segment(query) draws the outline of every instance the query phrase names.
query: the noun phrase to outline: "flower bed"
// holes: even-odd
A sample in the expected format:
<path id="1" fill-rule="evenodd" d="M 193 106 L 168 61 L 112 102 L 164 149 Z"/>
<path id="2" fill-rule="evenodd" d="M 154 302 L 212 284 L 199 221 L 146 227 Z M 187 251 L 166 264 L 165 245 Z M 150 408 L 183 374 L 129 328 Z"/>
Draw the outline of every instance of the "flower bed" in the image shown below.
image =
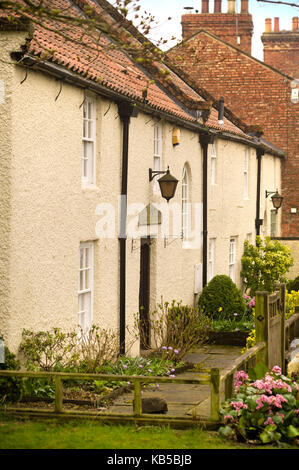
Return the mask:
<path id="1" fill-rule="evenodd" d="M 299 446 L 299 386 L 297 382 L 281 374 L 281 369 L 276 365 L 271 371 L 262 376 L 262 378 L 252 375 L 252 379 L 243 371 L 237 372 L 235 377 L 234 392 L 233 398 L 225 402 L 221 410 L 221 414 L 223 418 L 224 424 L 219 431 L 224 437 L 233 437 L 245 441 L 253 441 L 256 443 L 266 444 L 272 442 L 280 443 L 282 442 L 297 443 Z"/>

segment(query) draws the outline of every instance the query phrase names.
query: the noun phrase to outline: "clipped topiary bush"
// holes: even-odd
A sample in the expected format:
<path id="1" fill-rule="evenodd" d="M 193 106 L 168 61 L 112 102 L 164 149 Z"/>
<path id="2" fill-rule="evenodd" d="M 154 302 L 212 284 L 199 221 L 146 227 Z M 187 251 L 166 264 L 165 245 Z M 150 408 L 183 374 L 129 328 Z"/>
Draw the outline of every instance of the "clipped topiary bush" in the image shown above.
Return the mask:
<path id="1" fill-rule="evenodd" d="M 225 319 L 234 319 L 234 312 L 241 316 L 245 315 L 246 308 L 246 304 L 241 292 L 231 278 L 225 275 L 217 275 L 204 287 L 199 299 L 198 305 L 201 311 L 206 315 L 214 320 Z"/>
<path id="2" fill-rule="evenodd" d="M 16 402 L 20 400 L 22 396 L 23 390 L 23 384 L 22 379 L 20 379 L 13 377 L 12 378 L 0 377 L 0 405 L 10 402 Z M 0 364 L 0 370 L 19 370 L 20 366 L 19 362 L 14 354 L 10 352 L 6 346 L 4 349 L 5 358 L 5 362 Z M 1 334 L 0 339 L 2 339 Z"/>

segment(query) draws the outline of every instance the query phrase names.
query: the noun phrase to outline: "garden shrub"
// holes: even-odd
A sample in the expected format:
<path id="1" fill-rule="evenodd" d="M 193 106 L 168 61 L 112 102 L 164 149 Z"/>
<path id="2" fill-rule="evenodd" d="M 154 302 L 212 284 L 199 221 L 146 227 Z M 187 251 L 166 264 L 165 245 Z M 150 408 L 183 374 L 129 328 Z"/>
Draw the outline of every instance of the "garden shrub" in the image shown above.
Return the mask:
<path id="1" fill-rule="evenodd" d="M 298 306 L 299 306 L 299 292 L 295 291 L 288 292 L 287 290 L 286 295 L 286 319 L 290 318 L 291 316 L 295 314 L 295 307 Z"/>
<path id="2" fill-rule="evenodd" d="M 150 320 L 151 344 L 146 345 L 150 348 L 151 346 L 157 348 L 157 353 L 164 357 L 177 362 L 183 359 L 186 354 L 191 351 L 207 338 L 207 328 L 210 324 L 209 319 L 200 312 L 199 309 L 186 305 L 182 305 L 182 302 L 173 300 L 171 303 L 167 302 L 163 304 L 159 304 L 157 310 L 151 311 Z M 146 343 L 146 338 L 144 334 L 145 329 L 142 324 L 139 313 L 135 317 L 135 339 L 139 341 L 140 337 L 145 345 Z"/>
<path id="3" fill-rule="evenodd" d="M 299 292 L 299 276 L 298 276 L 293 280 L 288 281 L 286 287 L 289 292 L 294 291 Z"/>
<path id="4" fill-rule="evenodd" d="M 49 331 L 43 331 L 35 332 L 28 330 L 23 330 L 20 351 L 24 354 L 26 361 L 26 367 L 31 370 L 55 371 L 93 373 L 97 371 L 105 361 L 115 361 L 118 353 L 118 347 L 117 334 L 108 330 L 102 329 L 94 324 L 87 333 L 82 330 L 65 333 L 58 328 L 54 328 Z"/>
<path id="5" fill-rule="evenodd" d="M 76 332 L 66 333 L 62 332 L 59 328 L 54 328 L 48 331 L 43 331 L 35 332 L 25 329 L 22 331 L 22 339 L 19 350 L 24 354 L 26 362 L 26 366 L 28 370 L 59 371 L 67 367 L 74 367 L 75 363 L 78 358 L 75 349 L 75 344 L 77 336 Z"/>
<path id="6" fill-rule="evenodd" d="M 222 320 L 226 319 L 229 320 L 234 318 L 234 313 L 241 317 L 245 316 L 246 308 L 246 304 L 241 292 L 231 278 L 225 275 L 217 275 L 204 287 L 198 301 L 199 308 L 205 315 L 214 320 Z"/>
<path id="7" fill-rule="evenodd" d="M 267 237 L 263 240 L 259 235 L 256 239 L 256 246 L 251 244 L 246 240 L 244 244 L 244 253 L 241 260 L 242 266 L 241 275 L 243 279 L 245 289 L 250 291 L 250 295 L 255 295 L 256 291 L 264 291 L 273 292 L 275 288 L 276 283 L 286 282 L 285 275 L 293 264 L 290 248 L 284 245 L 277 240 L 273 240 L 269 237 Z"/>
<path id="8" fill-rule="evenodd" d="M 118 334 L 113 331 L 104 329 L 97 326 L 93 325 L 88 332 L 84 334 L 82 329 L 80 335 L 80 341 L 76 341 L 76 349 L 79 360 L 78 366 L 80 372 L 87 373 L 98 373 L 105 362 L 116 362 L 119 351 L 119 345 Z"/>
<path id="9" fill-rule="evenodd" d="M 4 377 L 0 377 L 0 405 L 5 403 L 12 402 L 16 402 L 20 400 L 22 396 L 23 392 L 23 384 L 22 380 L 14 377 L 8 378 Z M 0 363 L 0 370 L 20 370 L 20 364 L 15 355 L 5 346 L 4 348 L 5 360 L 4 364 Z M 1 335 L 0 339 L 2 339 Z"/>
<path id="10" fill-rule="evenodd" d="M 276 365 L 271 371 L 266 373 L 262 378 L 255 377 L 251 379 L 244 371 L 237 372 L 235 376 L 234 393 L 233 397 L 225 402 L 221 410 L 221 414 L 223 418 L 224 424 L 219 431 L 224 437 L 234 437 L 240 440 L 247 441 L 255 440 L 262 444 L 266 444 L 274 442 L 278 443 L 282 442 L 295 443 L 299 436 L 299 386 L 297 382 L 281 374 L 281 369 Z"/>

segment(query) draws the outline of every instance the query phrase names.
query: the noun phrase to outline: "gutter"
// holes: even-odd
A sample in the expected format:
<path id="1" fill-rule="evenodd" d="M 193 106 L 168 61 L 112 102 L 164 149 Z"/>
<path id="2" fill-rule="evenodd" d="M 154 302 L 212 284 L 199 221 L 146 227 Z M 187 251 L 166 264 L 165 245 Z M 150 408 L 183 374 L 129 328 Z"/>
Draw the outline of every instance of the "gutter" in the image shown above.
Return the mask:
<path id="1" fill-rule="evenodd" d="M 271 147 L 255 142 L 251 136 L 231 134 L 227 131 L 222 131 L 218 129 L 209 128 L 205 125 L 198 123 L 196 119 L 192 122 L 168 113 L 162 110 L 148 106 L 146 102 L 136 101 L 136 97 L 123 95 L 101 84 L 75 74 L 63 67 L 51 62 L 44 62 L 31 55 L 18 52 L 12 53 L 12 58 L 17 61 L 17 65 L 28 67 L 48 74 L 57 78 L 76 85 L 81 88 L 85 88 L 93 92 L 116 102 L 125 102 L 130 103 L 134 102 L 134 106 L 140 111 L 150 115 L 159 117 L 191 131 L 197 132 L 209 132 L 211 135 L 218 136 L 224 139 L 246 144 L 255 148 L 261 146 L 270 154 L 281 157 L 283 156 L 282 152 L 276 152 Z"/>

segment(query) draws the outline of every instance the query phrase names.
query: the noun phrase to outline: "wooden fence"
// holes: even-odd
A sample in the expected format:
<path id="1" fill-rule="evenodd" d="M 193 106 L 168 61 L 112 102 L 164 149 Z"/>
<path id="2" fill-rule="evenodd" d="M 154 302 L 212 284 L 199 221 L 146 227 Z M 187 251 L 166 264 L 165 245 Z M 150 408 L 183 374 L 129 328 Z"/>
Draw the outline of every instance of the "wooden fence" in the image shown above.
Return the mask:
<path id="1" fill-rule="evenodd" d="M 162 423 L 173 425 L 187 426 L 191 424 L 198 424 L 198 419 L 202 424 L 203 420 L 207 426 L 215 424 L 219 421 L 219 417 L 220 397 L 219 393 L 220 381 L 220 372 L 218 368 L 207 369 L 203 372 L 198 372 L 199 378 L 191 379 L 145 376 L 125 376 L 126 381 L 130 381 L 134 386 L 134 395 L 132 413 L 125 414 L 112 413 L 100 411 L 69 411 L 64 409 L 63 404 L 63 381 L 72 380 L 78 380 L 82 381 L 95 380 L 115 381 L 124 382 L 124 375 L 90 374 L 63 373 L 55 372 L 43 372 L 21 371 L 0 370 L 0 377 L 30 378 L 33 379 L 52 379 L 55 387 L 55 398 L 52 410 L 45 410 L 33 408 L 15 407 L 10 406 L 6 407 L 6 411 L 28 416 L 59 417 L 65 417 L 69 418 L 78 417 L 99 418 L 104 421 L 114 421 L 118 419 L 122 421 L 149 422 L 156 420 Z M 165 416 L 148 414 L 142 413 L 142 407 L 141 386 L 155 382 L 157 384 L 164 383 L 209 385 L 211 390 L 211 395 L 210 418 L 206 419 L 199 417 Z"/>
<path id="2" fill-rule="evenodd" d="M 257 292 L 255 298 L 255 317 L 256 345 L 238 358 L 234 365 L 220 379 L 224 382 L 225 390 L 225 399 L 230 398 L 233 392 L 233 377 L 235 372 L 242 369 L 247 370 L 248 366 L 252 367 L 258 362 L 263 362 L 269 370 L 277 364 L 285 373 L 286 367 L 286 354 L 293 339 L 299 338 L 299 306 L 296 307 L 295 314 L 287 320 L 285 320 L 286 287 L 284 283 L 276 287 L 277 290 L 271 294 L 268 292 Z M 244 363 L 244 358 L 248 358 L 247 363 Z"/>
<path id="3" fill-rule="evenodd" d="M 229 370 L 222 374 L 219 368 L 206 369 L 197 373 L 199 378 L 193 379 L 173 378 L 169 377 L 135 376 L 125 376 L 125 380 L 131 382 L 134 386 L 134 395 L 132 413 L 126 414 L 106 413 L 102 411 L 68 411 L 63 408 L 63 381 L 72 380 L 80 380 L 84 381 L 93 380 L 117 381 L 124 382 L 124 375 L 88 374 L 0 370 L 0 377 L 11 377 L 43 379 L 52 379 L 55 386 L 55 398 L 53 410 L 40 410 L 29 408 L 7 407 L 8 412 L 32 416 L 77 418 L 78 417 L 98 418 L 104 421 L 132 421 L 142 423 L 164 423 L 178 427 L 202 424 L 212 427 L 219 423 L 221 400 L 230 398 L 233 393 L 233 387 L 234 375 L 237 370 L 247 370 L 260 361 L 270 368 L 278 364 L 284 371 L 285 367 L 285 352 L 294 337 L 299 337 L 299 307 L 296 307 L 296 314 L 285 322 L 285 286 L 281 285 L 273 295 L 266 292 L 258 292 L 256 296 L 256 313 L 255 317 L 256 337 L 256 344 L 237 359 L 232 365 Z M 210 417 L 192 416 L 193 417 L 156 415 L 142 413 L 142 407 L 141 386 L 151 383 L 163 383 L 209 385 L 211 390 L 210 397 Z"/>

